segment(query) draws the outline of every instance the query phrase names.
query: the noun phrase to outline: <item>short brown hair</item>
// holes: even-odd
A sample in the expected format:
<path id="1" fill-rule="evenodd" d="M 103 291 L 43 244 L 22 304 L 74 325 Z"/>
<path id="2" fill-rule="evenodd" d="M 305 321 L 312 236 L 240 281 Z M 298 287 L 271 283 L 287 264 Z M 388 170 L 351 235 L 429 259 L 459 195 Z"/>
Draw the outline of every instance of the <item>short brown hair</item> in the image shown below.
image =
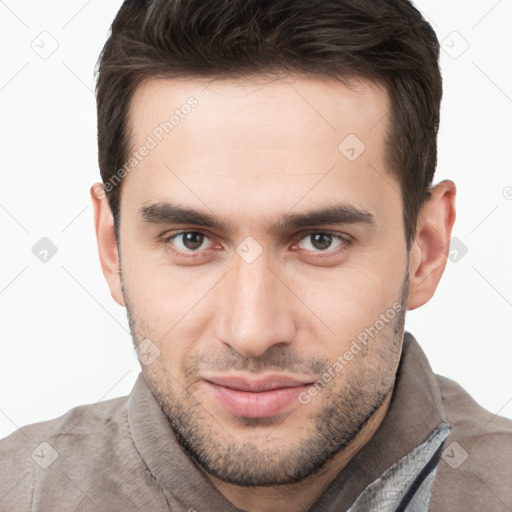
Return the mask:
<path id="1" fill-rule="evenodd" d="M 110 34 L 98 62 L 97 96 L 99 163 L 103 183 L 109 182 L 129 158 L 130 144 L 127 118 L 131 99 L 136 88 L 143 80 L 154 77 L 238 77 L 255 73 L 290 72 L 318 73 L 343 77 L 359 77 L 382 83 L 386 86 L 391 101 L 386 161 L 401 183 L 405 232 L 408 248 L 415 236 L 417 219 L 424 200 L 428 198 L 437 160 L 437 137 L 442 86 L 439 64 L 439 43 L 433 29 L 408 0 L 125 0 L 112 25 Z M 118 236 L 120 202 L 122 181 L 106 191 Z"/>

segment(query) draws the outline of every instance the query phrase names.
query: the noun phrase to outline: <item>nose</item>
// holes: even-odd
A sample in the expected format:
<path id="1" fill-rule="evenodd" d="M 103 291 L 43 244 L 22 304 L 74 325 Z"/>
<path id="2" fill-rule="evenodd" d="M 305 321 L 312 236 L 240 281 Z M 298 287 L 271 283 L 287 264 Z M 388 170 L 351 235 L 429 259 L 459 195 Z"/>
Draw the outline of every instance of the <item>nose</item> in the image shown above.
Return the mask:
<path id="1" fill-rule="evenodd" d="M 296 305 L 291 301 L 290 292 L 283 283 L 268 266 L 268 260 L 264 252 L 257 260 L 250 263 L 235 255 L 234 267 L 222 282 L 222 288 L 216 326 L 218 339 L 246 357 L 257 357 L 274 345 L 289 344 L 294 340 L 296 328 L 293 309 Z"/>

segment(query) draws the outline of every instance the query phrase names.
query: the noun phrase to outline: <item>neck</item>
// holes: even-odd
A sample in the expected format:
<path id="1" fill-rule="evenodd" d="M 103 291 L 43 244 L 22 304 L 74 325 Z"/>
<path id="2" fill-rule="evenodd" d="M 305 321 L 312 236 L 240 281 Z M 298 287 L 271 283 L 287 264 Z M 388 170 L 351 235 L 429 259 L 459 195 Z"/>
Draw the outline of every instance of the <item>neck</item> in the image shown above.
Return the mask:
<path id="1" fill-rule="evenodd" d="M 319 499 L 334 479 L 346 466 L 362 447 L 368 443 L 378 429 L 388 411 L 393 389 L 391 389 L 382 405 L 375 412 L 350 443 L 340 452 L 327 462 L 321 470 L 298 483 L 273 487 L 240 487 L 224 482 L 209 474 L 207 476 L 228 501 L 241 510 L 252 512 L 305 512 Z"/>

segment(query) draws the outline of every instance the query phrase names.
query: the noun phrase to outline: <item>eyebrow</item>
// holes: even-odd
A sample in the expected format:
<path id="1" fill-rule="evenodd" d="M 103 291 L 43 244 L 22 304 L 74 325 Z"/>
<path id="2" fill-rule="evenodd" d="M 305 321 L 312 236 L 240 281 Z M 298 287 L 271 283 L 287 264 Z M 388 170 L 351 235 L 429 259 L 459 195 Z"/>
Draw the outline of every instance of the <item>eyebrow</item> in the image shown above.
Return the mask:
<path id="1" fill-rule="evenodd" d="M 286 213 L 280 219 L 267 223 L 267 230 L 272 233 L 286 232 L 288 230 L 326 224 L 365 224 L 371 226 L 376 226 L 375 216 L 368 211 L 350 204 L 338 204 L 300 213 Z M 189 224 L 226 231 L 234 231 L 234 224 L 227 219 L 199 210 L 165 202 L 161 202 L 140 207 L 138 212 L 144 223 L 155 224 Z"/>

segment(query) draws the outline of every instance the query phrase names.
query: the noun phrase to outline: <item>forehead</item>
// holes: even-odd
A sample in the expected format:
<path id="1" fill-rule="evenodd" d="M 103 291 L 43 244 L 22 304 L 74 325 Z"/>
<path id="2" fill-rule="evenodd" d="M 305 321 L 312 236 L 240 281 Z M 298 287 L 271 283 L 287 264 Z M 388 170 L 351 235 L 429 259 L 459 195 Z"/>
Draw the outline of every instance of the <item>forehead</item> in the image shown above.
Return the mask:
<path id="1" fill-rule="evenodd" d="M 329 132 L 337 139 L 348 133 L 354 133 L 366 140 L 378 123 L 383 133 L 388 123 L 383 118 L 389 110 L 389 99 L 385 85 L 360 79 L 346 79 L 344 83 L 332 77 L 326 76 L 289 75 L 281 78 L 271 78 L 260 76 L 235 79 L 149 79 L 137 87 L 132 98 L 128 118 L 133 137 L 132 143 L 144 142 L 139 138 L 155 131 L 159 125 L 170 121 L 173 126 L 173 138 L 179 143 L 180 135 L 189 136 L 193 128 L 195 138 L 204 137 L 204 142 L 220 140 L 223 135 L 229 137 L 232 145 L 250 135 L 254 144 L 261 143 L 266 149 L 278 130 L 285 135 L 296 135 L 288 140 L 289 146 L 301 143 L 301 136 L 306 135 L 311 138 L 311 146 Z M 191 122 L 180 123 L 191 112 L 186 103 L 196 102 Z M 214 135 L 209 132 L 214 125 L 217 129 Z"/>
<path id="2" fill-rule="evenodd" d="M 259 77 L 234 80 L 164 79 L 146 81 L 137 88 L 132 99 L 129 116 L 131 155 L 138 154 L 125 178 L 123 192 L 134 205 L 161 200 L 177 200 L 183 203 L 222 209 L 225 214 L 265 210 L 269 215 L 287 211 L 299 202 L 306 208 L 324 200 L 331 203 L 344 196 L 368 210 L 380 203 L 400 201 L 396 196 L 397 184 L 394 188 L 389 186 L 393 179 L 384 159 L 390 106 L 387 91 L 383 85 L 361 80 L 352 80 L 346 85 L 331 77 L 290 76 L 271 79 Z M 382 190 L 384 184 L 389 190 Z"/>

